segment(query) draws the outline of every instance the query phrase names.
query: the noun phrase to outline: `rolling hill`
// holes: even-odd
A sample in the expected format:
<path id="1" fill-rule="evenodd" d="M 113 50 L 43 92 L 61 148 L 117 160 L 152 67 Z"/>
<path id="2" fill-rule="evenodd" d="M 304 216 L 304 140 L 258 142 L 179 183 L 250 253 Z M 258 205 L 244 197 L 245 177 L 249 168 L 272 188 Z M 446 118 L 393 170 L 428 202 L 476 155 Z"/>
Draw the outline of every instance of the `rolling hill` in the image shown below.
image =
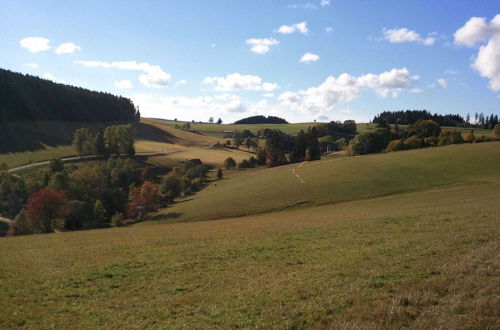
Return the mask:
<path id="1" fill-rule="evenodd" d="M 499 328 L 500 262 L 498 251 L 500 232 L 500 161 L 499 142 L 445 147 L 348 158 L 334 157 L 311 163 L 267 169 L 226 172 L 228 179 L 215 182 L 199 194 L 168 209 L 148 223 L 130 227 L 7 238 L 0 240 L 0 249 L 7 252 L 0 256 L 0 326 L 32 328 L 130 328 L 181 327 L 218 328 Z M 221 220 L 172 223 L 174 211 L 181 213 L 177 220 L 191 220 L 258 212 L 262 214 Z M 308 203 L 309 207 L 297 207 L 276 211 L 298 203 Z"/>

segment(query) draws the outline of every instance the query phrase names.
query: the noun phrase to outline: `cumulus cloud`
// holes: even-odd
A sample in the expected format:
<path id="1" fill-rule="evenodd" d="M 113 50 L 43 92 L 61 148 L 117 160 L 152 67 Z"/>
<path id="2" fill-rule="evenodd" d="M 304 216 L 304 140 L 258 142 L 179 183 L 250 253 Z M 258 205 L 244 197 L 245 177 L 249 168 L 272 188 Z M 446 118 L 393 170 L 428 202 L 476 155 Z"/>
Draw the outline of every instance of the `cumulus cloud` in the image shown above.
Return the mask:
<path id="1" fill-rule="evenodd" d="M 114 86 L 119 89 L 128 89 L 133 88 L 133 84 L 132 81 L 128 80 L 119 80 L 114 82 Z"/>
<path id="2" fill-rule="evenodd" d="M 448 84 L 446 80 L 442 78 L 437 80 L 438 85 L 442 87 L 443 88 L 447 88 L 448 86 Z"/>
<path id="3" fill-rule="evenodd" d="M 308 52 L 301 57 L 299 61 L 304 63 L 308 63 L 317 61 L 320 59 L 319 55 Z"/>
<path id="4" fill-rule="evenodd" d="M 68 54 L 73 53 L 77 51 L 81 51 L 81 47 L 75 44 L 70 42 L 68 42 L 61 44 L 55 51 L 55 53 L 59 55 L 62 54 Z"/>
<path id="5" fill-rule="evenodd" d="M 35 69 L 39 68 L 39 64 L 35 63 L 25 63 L 24 66 L 27 67 L 34 69 Z"/>
<path id="6" fill-rule="evenodd" d="M 309 33 L 306 20 L 302 22 L 290 25 L 283 25 L 276 31 L 283 34 L 290 34 L 295 32 L 299 32 L 305 35 Z"/>
<path id="7" fill-rule="evenodd" d="M 325 32 L 328 34 L 332 33 L 333 32 L 333 28 L 329 26 L 325 28 Z"/>
<path id="8" fill-rule="evenodd" d="M 144 73 L 139 75 L 139 81 L 144 85 L 148 87 L 161 88 L 165 87 L 169 84 L 171 79 L 171 75 L 163 71 L 160 66 L 156 65 L 152 65 L 148 63 L 144 62 L 139 63 L 135 61 L 115 61 L 111 62 L 95 61 L 73 61 L 77 64 L 80 64 L 87 67 L 96 68 L 112 68 L 124 70 L 139 71 Z"/>
<path id="9" fill-rule="evenodd" d="M 387 40 L 392 43 L 416 42 L 423 44 L 427 46 L 433 45 L 435 42 L 435 38 L 431 37 L 424 38 L 418 33 L 412 30 L 405 28 L 401 28 L 399 29 L 391 29 L 383 31 L 383 37 Z"/>
<path id="10" fill-rule="evenodd" d="M 379 74 L 368 74 L 357 77 L 344 73 L 337 77 L 329 76 L 321 85 L 297 92 L 288 91 L 283 93 L 278 97 L 282 104 L 308 114 L 324 114 L 333 110 L 336 105 L 349 102 L 361 96 L 363 89 L 367 88 L 375 91 L 382 97 L 397 97 L 402 90 L 411 90 L 413 82 L 420 78 L 412 74 L 405 68 L 400 69 L 395 69 Z"/>
<path id="11" fill-rule="evenodd" d="M 247 40 L 246 39 L 246 43 L 251 46 L 251 51 L 258 54 L 265 54 L 269 51 L 271 46 L 279 45 L 279 41 L 273 38 L 252 38 Z"/>
<path id="12" fill-rule="evenodd" d="M 250 75 L 242 75 L 239 73 L 234 73 L 228 75 L 224 77 L 207 77 L 202 80 L 203 84 L 211 85 L 216 91 L 239 91 L 243 90 L 260 91 L 272 91 L 278 88 L 278 85 L 275 83 L 263 82 L 262 78 L 258 76 Z"/>
<path id="13" fill-rule="evenodd" d="M 485 17 L 473 17 L 454 33 L 454 44 L 461 45 L 469 47 L 473 47 L 479 43 L 483 43 L 480 47 L 478 52 L 471 66 L 482 76 L 489 79 L 489 88 L 495 91 L 500 91 L 500 14 L 498 14 L 488 23 Z"/>
<path id="14" fill-rule="evenodd" d="M 324 8 L 330 6 L 330 0 L 321 0 L 320 5 Z"/>
<path id="15" fill-rule="evenodd" d="M 45 38 L 39 37 L 27 37 L 20 40 L 20 46 L 27 49 L 32 53 L 36 53 L 49 50 L 51 48 L 49 44 L 50 40 Z"/>

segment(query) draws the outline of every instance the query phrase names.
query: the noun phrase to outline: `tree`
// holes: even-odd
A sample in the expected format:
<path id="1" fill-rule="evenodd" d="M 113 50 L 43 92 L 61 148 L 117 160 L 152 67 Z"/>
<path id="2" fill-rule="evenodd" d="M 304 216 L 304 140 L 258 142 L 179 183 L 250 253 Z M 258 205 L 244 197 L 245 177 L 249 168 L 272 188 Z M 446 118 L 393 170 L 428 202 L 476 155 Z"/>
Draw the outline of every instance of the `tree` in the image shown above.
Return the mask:
<path id="1" fill-rule="evenodd" d="M 62 220 L 65 216 L 67 201 L 63 193 L 47 189 L 42 189 L 33 194 L 26 204 L 26 214 L 35 232 L 41 232 L 45 233 L 52 232 L 55 230 L 61 230 L 64 225 L 64 221 Z"/>
<path id="2" fill-rule="evenodd" d="M 21 209 L 28 197 L 28 190 L 26 185 L 24 179 L 18 176 L 5 171 L 0 173 L 0 214 L 11 219 L 17 215 Z"/>
<path id="3" fill-rule="evenodd" d="M 147 181 L 142 184 L 142 186 L 133 190 L 129 204 L 128 213 L 133 216 L 144 217 L 147 213 L 158 210 L 160 206 L 160 194 L 157 185 L 149 181 Z"/>
<path id="4" fill-rule="evenodd" d="M 128 124 L 129 125 L 117 125 L 109 126 L 105 129 L 104 134 L 104 139 L 106 148 L 110 154 L 126 154 L 130 156 L 135 153 L 134 145 L 134 141 L 136 132 L 132 125 Z"/>
<path id="5" fill-rule="evenodd" d="M 265 150 L 261 148 L 259 148 L 257 154 L 257 164 L 260 165 L 265 165 L 267 161 L 267 155 Z"/>
<path id="6" fill-rule="evenodd" d="M 419 137 L 424 138 L 426 137 L 437 136 L 441 133 L 441 128 L 439 124 L 435 121 L 433 120 L 420 120 L 415 123 L 414 127 L 415 131 Z"/>
<path id="7" fill-rule="evenodd" d="M 172 170 L 168 175 L 164 177 L 161 183 L 160 188 L 161 193 L 168 202 L 172 202 L 176 198 L 177 198 L 181 195 L 183 188 L 183 184 L 181 175 L 177 170 Z"/>
<path id="8" fill-rule="evenodd" d="M 220 124 L 218 125 L 222 124 L 222 120 L 220 117 L 217 121 L 217 124 Z"/>
<path id="9" fill-rule="evenodd" d="M 221 168 L 219 168 L 217 172 L 217 177 L 219 180 L 223 179 L 223 172 Z"/>
<path id="10" fill-rule="evenodd" d="M 224 167 L 227 169 L 234 169 L 236 166 L 236 161 L 231 157 L 229 157 L 225 159 L 224 163 Z"/>
<path id="11" fill-rule="evenodd" d="M 214 122 L 214 118 L 212 117 L 209 118 L 209 123 L 213 123 Z"/>

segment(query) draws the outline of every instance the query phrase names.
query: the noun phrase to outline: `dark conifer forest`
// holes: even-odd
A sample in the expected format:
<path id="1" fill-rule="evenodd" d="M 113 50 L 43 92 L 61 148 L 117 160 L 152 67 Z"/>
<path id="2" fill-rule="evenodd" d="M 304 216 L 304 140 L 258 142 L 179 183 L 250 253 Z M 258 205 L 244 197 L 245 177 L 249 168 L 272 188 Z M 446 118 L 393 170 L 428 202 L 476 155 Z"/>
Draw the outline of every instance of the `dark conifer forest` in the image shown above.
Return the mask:
<path id="1" fill-rule="evenodd" d="M 87 89 L 56 83 L 33 76 L 13 72 L 8 70 L 0 69 L 0 122 L 31 121 L 60 121 L 93 122 L 133 122 L 136 118 L 136 110 L 131 100 L 127 98 L 113 95 L 107 93 L 91 91 Z"/>

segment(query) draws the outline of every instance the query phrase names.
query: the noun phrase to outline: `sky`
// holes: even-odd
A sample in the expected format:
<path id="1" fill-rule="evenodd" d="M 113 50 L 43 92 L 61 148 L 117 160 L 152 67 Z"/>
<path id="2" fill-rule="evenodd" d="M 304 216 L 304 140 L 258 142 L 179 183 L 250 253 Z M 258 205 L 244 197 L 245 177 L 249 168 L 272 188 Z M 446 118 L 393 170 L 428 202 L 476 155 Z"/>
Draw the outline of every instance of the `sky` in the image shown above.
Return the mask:
<path id="1" fill-rule="evenodd" d="M 64 83 L 132 98 L 144 117 L 204 121 L 212 117 L 227 123 L 252 115 L 273 115 L 295 122 L 327 121 L 353 119 L 359 122 L 368 122 L 379 112 L 412 109 L 425 109 L 433 113 L 473 114 L 479 112 L 500 114 L 500 0 L 309 0 L 239 0 L 157 0 L 126 1 L 122 0 L 43 0 L 0 0 L 0 67 Z"/>

